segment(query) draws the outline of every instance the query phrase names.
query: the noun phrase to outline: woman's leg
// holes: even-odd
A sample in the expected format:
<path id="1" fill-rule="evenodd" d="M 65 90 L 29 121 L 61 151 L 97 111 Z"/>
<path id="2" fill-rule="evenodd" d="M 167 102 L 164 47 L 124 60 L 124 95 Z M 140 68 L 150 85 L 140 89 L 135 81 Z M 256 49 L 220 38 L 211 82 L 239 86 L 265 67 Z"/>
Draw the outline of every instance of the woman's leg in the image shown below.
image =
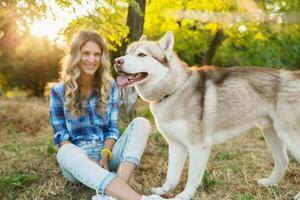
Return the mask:
<path id="1" fill-rule="evenodd" d="M 104 190 L 111 181 L 116 178 L 116 174 L 108 171 L 100 167 L 97 163 L 93 161 L 88 157 L 86 152 L 82 149 L 72 144 L 64 144 L 59 150 L 57 154 L 57 159 L 60 166 L 64 172 L 70 175 L 71 174 L 74 178 L 90 188 L 94 189 L 100 193 L 103 193 Z"/>
<path id="2" fill-rule="evenodd" d="M 75 145 L 71 144 L 64 144 L 59 150 L 57 154 L 57 159 L 61 168 L 66 172 L 74 178 L 73 180 L 77 180 L 89 187 L 97 191 L 97 193 L 104 194 L 104 192 L 120 200 L 139 200 L 143 197 L 137 193 L 115 174 L 108 171 L 100 167 L 96 162 L 89 158 L 84 150 Z"/>
<path id="3" fill-rule="evenodd" d="M 151 128 L 151 124 L 146 118 L 138 117 L 133 120 L 126 129 L 122 136 L 113 147 L 113 155 L 112 159 L 110 163 L 112 170 L 116 171 L 119 176 L 124 182 L 128 182 L 134 171 L 139 164 L 141 158 L 143 154 L 147 141 Z"/>

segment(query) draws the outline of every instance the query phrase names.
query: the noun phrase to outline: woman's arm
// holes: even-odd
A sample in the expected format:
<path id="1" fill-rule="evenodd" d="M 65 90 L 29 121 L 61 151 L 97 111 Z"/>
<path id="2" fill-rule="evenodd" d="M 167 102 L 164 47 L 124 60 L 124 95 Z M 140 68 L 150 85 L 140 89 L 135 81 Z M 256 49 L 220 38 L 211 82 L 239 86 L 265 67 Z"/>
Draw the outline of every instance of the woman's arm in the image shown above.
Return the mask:
<path id="1" fill-rule="evenodd" d="M 118 140 L 120 136 L 118 121 L 119 111 L 119 107 L 118 102 L 119 104 L 118 97 L 118 90 L 115 82 L 113 82 L 110 97 L 107 105 L 107 109 L 108 125 L 108 132 L 107 130 L 104 134 L 104 138 L 105 142 L 107 139 L 113 139 Z"/>
<path id="2" fill-rule="evenodd" d="M 118 92 L 116 84 L 115 85 L 115 81 L 112 86 L 111 94 L 109 100 L 107 107 L 108 114 L 107 112 L 107 114 L 109 123 L 108 126 L 108 131 L 104 133 L 104 148 L 108 148 L 111 152 L 113 147 L 113 146 L 118 139 L 120 135 L 119 131 L 118 120 L 119 111 L 118 100 Z M 99 162 L 100 166 L 108 170 L 109 168 L 108 164 L 109 156 L 110 156 L 108 152 L 104 151 L 102 157 L 102 158 Z"/>
<path id="3" fill-rule="evenodd" d="M 69 133 L 66 126 L 64 111 L 63 92 L 63 88 L 57 87 L 56 89 L 55 86 L 51 88 L 50 99 L 50 122 L 53 128 L 54 132 L 54 144 L 59 147 L 66 143 L 71 143 L 67 140 L 69 140 Z"/>
<path id="4" fill-rule="evenodd" d="M 103 151 L 102 157 L 100 161 L 99 160 L 99 165 L 105 169 L 109 170 L 109 166 L 108 163 L 110 156 L 108 152 L 107 151 Z M 107 139 L 106 141 L 105 139 L 104 148 L 107 148 L 111 153 L 112 151 L 112 149 L 116 141 L 115 139 Z"/>

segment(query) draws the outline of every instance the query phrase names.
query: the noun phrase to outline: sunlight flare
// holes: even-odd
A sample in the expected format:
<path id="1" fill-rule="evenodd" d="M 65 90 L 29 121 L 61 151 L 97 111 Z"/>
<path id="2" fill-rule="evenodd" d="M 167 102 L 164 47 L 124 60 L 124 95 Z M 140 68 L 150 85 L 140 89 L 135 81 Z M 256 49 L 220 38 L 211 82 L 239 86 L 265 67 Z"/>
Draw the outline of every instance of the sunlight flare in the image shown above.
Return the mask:
<path id="1" fill-rule="evenodd" d="M 47 36 L 52 42 L 55 39 L 59 31 L 60 27 L 60 25 L 56 22 L 52 20 L 48 19 L 42 19 L 44 20 L 36 21 L 30 27 L 31 34 L 37 36 Z"/>

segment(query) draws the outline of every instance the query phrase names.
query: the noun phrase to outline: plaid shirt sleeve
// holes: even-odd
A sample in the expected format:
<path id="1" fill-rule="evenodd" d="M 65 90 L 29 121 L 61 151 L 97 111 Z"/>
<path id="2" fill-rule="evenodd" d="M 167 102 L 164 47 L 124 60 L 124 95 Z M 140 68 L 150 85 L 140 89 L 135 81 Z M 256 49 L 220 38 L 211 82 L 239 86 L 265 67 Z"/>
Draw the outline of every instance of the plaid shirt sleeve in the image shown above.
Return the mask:
<path id="1" fill-rule="evenodd" d="M 50 122 L 54 130 L 54 143 L 57 147 L 63 141 L 65 141 L 69 139 L 69 134 L 66 125 L 64 111 L 63 92 L 63 86 L 58 84 L 51 88 L 50 99 Z"/>
<path id="2" fill-rule="evenodd" d="M 118 122 L 119 109 L 118 100 L 118 90 L 115 82 L 113 82 L 112 87 L 112 88 L 108 104 L 108 109 L 107 107 L 108 114 L 107 112 L 109 122 L 108 127 L 108 131 L 104 133 L 104 140 L 109 139 L 113 139 L 118 140 L 120 136 Z"/>

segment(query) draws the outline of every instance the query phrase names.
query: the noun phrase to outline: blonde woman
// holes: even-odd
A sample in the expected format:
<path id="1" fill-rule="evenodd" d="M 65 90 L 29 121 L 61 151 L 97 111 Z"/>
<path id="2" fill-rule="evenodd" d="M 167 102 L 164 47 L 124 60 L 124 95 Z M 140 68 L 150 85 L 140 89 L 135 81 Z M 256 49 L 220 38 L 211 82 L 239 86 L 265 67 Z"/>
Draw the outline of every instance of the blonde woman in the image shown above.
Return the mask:
<path id="1" fill-rule="evenodd" d="M 159 200 L 164 198 L 155 195 L 145 196 L 140 195 L 133 190 L 127 183 L 134 171 L 138 166 L 145 147 L 150 129 L 150 123 L 144 118 L 139 117 L 132 121 L 121 137 L 119 137 L 118 118 L 118 94 L 117 87 L 110 74 L 110 61 L 107 46 L 102 37 L 95 32 L 91 31 L 81 31 L 72 42 L 70 51 L 65 60 L 63 67 L 61 82 L 52 87 L 50 98 L 50 112 L 51 124 L 54 130 L 54 142 L 59 148 L 57 155 L 57 159 L 60 167 L 65 178 L 72 182 L 80 182 L 89 187 L 95 190 L 97 194 L 91 199 L 96 200 Z"/>

